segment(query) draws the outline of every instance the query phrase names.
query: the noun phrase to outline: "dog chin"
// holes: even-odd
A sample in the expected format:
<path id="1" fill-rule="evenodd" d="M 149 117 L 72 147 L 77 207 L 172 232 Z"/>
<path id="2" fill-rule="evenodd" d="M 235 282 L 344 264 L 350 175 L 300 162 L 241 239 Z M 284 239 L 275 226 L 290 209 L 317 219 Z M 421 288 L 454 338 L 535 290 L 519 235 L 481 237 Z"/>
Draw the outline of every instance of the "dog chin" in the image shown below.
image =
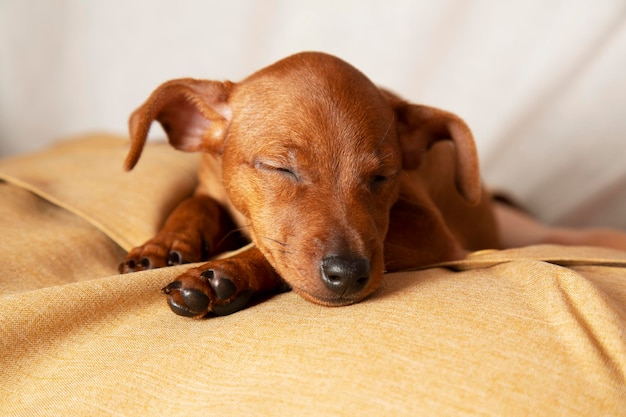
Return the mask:
<path id="1" fill-rule="evenodd" d="M 339 307 L 346 306 L 360 302 L 368 296 L 366 293 L 362 294 L 355 294 L 352 296 L 346 297 L 338 296 L 334 296 L 325 297 L 315 296 L 305 291 L 296 289 L 292 287 L 292 290 L 297 294 L 306 300 L 312 303 L 328 307 Z"/>

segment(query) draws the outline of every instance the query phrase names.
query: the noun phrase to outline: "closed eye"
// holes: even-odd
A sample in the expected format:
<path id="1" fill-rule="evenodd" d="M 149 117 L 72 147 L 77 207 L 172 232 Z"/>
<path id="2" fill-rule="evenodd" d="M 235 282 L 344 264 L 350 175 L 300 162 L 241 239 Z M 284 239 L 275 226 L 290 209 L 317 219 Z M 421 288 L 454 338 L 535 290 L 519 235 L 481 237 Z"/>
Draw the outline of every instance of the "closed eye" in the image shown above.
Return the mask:
<path id="1" fill-rule="evenodd" d="M 254 162 L 254 166 L 258 169 L 262 171 L 277 173 L 286 176 L 295 181 L 299 181 L 299 179 L 292 168 L 287 167 L 270 162 L 266 162 L 258 160 Z"/>
<path id="2" fill-rule="evenodd" d="M 391 173 L 389 174 L 377 174 L 372 176 L 371 179 L 371 186 L 375 188 L 377 188 L 382 187 L 391 182 L 397 175 L 397 173 Z"/>
<path id="3" fill-rule="evenodd" d="M 294 176 L 295 176 L 294 172 L 291 169 L 283 167 L 274 167 L 273 169 L 277 171 L 282 173 L 287 174 Z"/>

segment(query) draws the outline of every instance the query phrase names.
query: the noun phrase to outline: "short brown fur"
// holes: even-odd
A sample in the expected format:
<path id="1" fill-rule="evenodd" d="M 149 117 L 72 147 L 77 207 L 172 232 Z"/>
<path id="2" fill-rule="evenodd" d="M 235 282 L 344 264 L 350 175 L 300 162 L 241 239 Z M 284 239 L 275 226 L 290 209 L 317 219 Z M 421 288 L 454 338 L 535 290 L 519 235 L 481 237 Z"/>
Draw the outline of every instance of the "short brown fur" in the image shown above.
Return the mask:
<path id="1" fill-rule="evenodd" d="M 358 302 L 376 290 L 386 272 L 460 259 L 470 250 L 500 247 L 500 237 L 492 202 L 481 185 L 477 155 L 471 131 L 458 116 L 439 109 L 411 104 L 378 87 L 348 63 L 327 54 L 310 52 L 293 55 L 261 70 L 239 83 L 186 79 L 172 80 L 160 86 L 130 118 L 131 147 L 125 166 L 130 170 L 138 161 L 152 121 L 161 122 L 172 146 L 182 150 L 204 152 L 196 194 L 173 211 L 160 233 L 144 245 L 132 250 L 120 268 L 125 272 L 187 262 L 205 261 L 215 253 L 241 245 L 241 241 L 233 238 L 232 230 L 241 230 L 255 245 L 227 260 L 215 260 L 187 271 L 163 290 L 172 309 L 178 314 L 194 317 L 229 314 L 244 307 L 254 295 L 273 293 L 290 288 L 309 301 L 333 307 Z"/>

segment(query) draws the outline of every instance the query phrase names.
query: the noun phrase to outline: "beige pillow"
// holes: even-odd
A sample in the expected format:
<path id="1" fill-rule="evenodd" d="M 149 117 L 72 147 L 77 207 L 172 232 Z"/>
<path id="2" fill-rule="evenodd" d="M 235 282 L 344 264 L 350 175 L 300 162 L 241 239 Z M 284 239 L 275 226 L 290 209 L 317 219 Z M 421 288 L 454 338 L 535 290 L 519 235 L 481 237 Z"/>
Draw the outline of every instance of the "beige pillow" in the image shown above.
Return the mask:
<path id="1" fill-rule="evenodd" d="M 196 321 L 171 314 L 159 290 L 188 266 L 182 266 L 116 276 L 117 256 L 155 232 L 167 209 L 193 190 L 196 159 L 161 145 L 150 145 L 134 174 L 120 172 L 126 144 L 119 139 L 101 137 L 76 141 L 40 154 L 0 162 L 0 176 L 11 183 L 0 184 L 0 226 L 12 237 L 2 239 L 0 314 L 0 415 L 23 416 L 73 415 L 176 416 L 201 415 L 248 416 L 449 416 L 472 415 L 497 416 L 617 416 L 626 414 L 626 253 L 598 249 L 540 246 L 508 251 L 487 251 L 471 255 L 469 259 L 439 267 L 387 275 L 381 289 L 364 302 L 349 307 L 331 308 L 312 305 L 290 292 L 272 297 L 233 315 Z"/>

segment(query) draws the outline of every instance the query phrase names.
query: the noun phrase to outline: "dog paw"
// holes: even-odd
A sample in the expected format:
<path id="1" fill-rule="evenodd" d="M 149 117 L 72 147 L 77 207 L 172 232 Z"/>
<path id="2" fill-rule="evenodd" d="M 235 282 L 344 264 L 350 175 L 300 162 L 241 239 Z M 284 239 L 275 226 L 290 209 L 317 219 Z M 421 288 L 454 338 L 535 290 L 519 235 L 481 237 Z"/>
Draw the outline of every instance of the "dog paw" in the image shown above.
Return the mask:
<path id="1" fill-rule="evenodd" d="M 118 269 L 120 273 L 126 273 L 201 261 L 206 259 L 210 250 L 201 237 L 191 237 L 168 234 L 163 236 L 158 235 L 143 245 L 132 249 L 127 256 L 125 261 L 120 264 Z"/>
<path id="2" fill-rule="evenodd" d="M 226 271 L 217 264 L 207 264 L 200 267 L 191 269 L 161 290 L 168 297 L 168 304 L 173 312 L 182 316 L 197 318 L 202 318 L 211 313 L 217 316 L 228 315 L 244 308 L 249 302 L 253 294 L 246 282 L 241 276 L 233 275 L 231 271 Z"/>

